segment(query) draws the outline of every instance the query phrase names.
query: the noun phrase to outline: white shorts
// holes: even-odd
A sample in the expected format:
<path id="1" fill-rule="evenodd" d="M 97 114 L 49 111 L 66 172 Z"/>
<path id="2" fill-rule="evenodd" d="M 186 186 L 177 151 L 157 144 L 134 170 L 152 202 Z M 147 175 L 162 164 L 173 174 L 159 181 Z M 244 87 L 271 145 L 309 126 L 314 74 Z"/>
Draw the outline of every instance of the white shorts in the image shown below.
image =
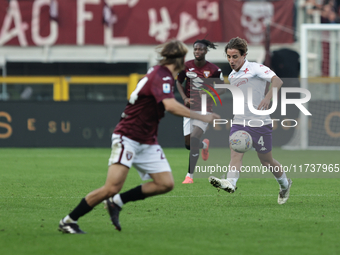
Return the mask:
<path id="1" fill-rule="evenodd" d="M 188 117 L 183 117 L 183 132 L 184 136 L 186 136 L 192 133 L 193 129 L 193 126 L 196 126 L 202 129 L 204 134 L 208 126 L 208 123 L 196 119 L 186 118 Z M 195 111 L 200 114 L 202 113 L 199 111 Z M 212 114 L 208 112 L 207 112 L 207 114 Z"/>
<path id="2" fill-rule="evenodd" d="M 143 144 L 140 143 L 121 135 L 113 134 L 112 137 L 111 153 L 108 164 L 109 166 L 115 163 L 119 163 L 131 168 L 132 164 L 136 168 L 142 180 L 147 180 L 151 178 L 149 174 L 164 172 L 171 172 L 170 166 L 166 158 L 160 145 L 156 144 L 155 145 Z"/>

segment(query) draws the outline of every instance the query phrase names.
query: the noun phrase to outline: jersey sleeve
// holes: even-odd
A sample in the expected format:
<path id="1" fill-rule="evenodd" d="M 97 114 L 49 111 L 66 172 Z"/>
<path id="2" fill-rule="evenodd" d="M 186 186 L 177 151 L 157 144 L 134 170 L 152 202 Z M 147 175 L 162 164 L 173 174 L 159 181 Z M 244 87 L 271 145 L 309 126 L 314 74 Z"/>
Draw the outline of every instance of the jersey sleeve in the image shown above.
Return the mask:
<path id="1" fill-rule="evenodd" d="M 182 84 L 186 77 L 186 73 L 185 70 L 183 70 L 178 74 L 177 81 Z"/>
<path id="2" fill-rule="evenodd" d="M 271 82 L 272 77 L 276 76 L 275 72 L 274 72 L 268 67 L 264 65 L 256 64 L 255 67 L 255 71 L 257 76 L 262 79 L 266 80 L 267 82 Z"/>
<path id="3" fill-rule="evenodd" d="M 219 68 L 217 68 L 213 74 L 212 77 L 217 78 L 218 78 L 222 81 L 220 82 L 224 82 L 224 78 L 222 70 Z"/>
<path id="4" fill-rule="evenodd" d="M 157 78 L 153 80 L 152 86 L 151 88 L 151 92 L 155 98 L 156 102 L 158 103 L 162 101 L 163 99 L 168 98 L 174 98 L 173 90 L 174 88 L 174 80 L 173 78 L 169 79 L 170 77 L 168 76 L 164 77 L 158 76 Z"/>

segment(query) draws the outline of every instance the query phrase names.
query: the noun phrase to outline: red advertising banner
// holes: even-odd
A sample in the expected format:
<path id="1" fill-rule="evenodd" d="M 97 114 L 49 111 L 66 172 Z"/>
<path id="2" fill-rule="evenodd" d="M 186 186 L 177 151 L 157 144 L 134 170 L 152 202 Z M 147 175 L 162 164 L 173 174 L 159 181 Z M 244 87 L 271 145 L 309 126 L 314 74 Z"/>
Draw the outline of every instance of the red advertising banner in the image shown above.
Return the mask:
<path id="1" fill-rule="evenodd" d="M 200 1 L 194 0 L 164 0 L 160 1 L 148 0 L 105 0 L 27 0 L 23 1 L 13 0 L 0 0 L 0 45 L 18 45 L 23 46 L 67 44 L 73 45 L 152 44 L 162 43 L 172 38 L 176 38 L 187 43 L 193 42 L 197 39 L 208 38 L 213 41 L 222 41 L 221 26 L 219 11 L 219 1 L 209 0 Z M 55 6 L 50 6 L 53 1 Z"/>
<path id="2" fill-rule="evenodd" d="M 248 3 L 232 0 L 105 0 L 0 0 L 0 45 L 34 46 L 57 45 L 118 45 L 141 44 L 159 44 L 171 39 L 175 38 L 187 43 L 192 43 L 197 39 L 206 38 L 215 42 L 226 42 L 233 36 L 247 37 L 251 34 L 255 39 L 248 42 L 257 43 L 260 36 L 258 28 L 251 29 L 244 23 L 256 20 L 262 21 L 262 16 L 256 14 L 259 9 L 254 7 L 244 8 Z M 286 0 L 277 2 L 267 3 L 262 2 L 264 15 L 273 14 L 273 19 L 278 25 L 291 27 L 293 23 L 292 10 L 293 0 Z M 293 36 L 274 28 L 271 36 L 274 43 L 293 42 Z M 245 31 L 247 26 L 249 31 Z"/>
<path id="3" fill-rule="evenodd" d="M 225 13 L 222 18 L 222 23 L 225 28 L 223 31 L 223 40 L 227 42 L 232 38 L 237 36 L 246 39 L 249 44 L 263 44 L 264 42 L 266 24 L 271 23 L 270 32 L 271 43 L 294 43 L 294 30 L 293 26 L 294 18 L 294 0 L 284 0 L 263 2 L 257 1 L 243 1 L 229 0 L 227 1 L 221 1 L 221 13 Z"/>

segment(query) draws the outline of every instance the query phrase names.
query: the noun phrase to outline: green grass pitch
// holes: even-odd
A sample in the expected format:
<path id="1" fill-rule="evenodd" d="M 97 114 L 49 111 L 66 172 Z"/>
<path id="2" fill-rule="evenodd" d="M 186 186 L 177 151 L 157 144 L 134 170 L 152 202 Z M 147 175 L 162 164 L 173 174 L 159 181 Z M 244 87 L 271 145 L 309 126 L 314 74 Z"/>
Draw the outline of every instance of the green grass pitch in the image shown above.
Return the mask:
<path id="1" fill-rule="evenodd" d="M 293 179 L 290 199 L 283 205 L 277 205 L 278 185 L 272 175 L 262 178 L 239 178 L 238 189 L 233 195 L 223 191 L 219 192 L 209 184 L 207 178 L 195 178 L 195 184 L 183 185 L 182 182 L 187 171 L 188 153 L 185 149 L 163 149 L 172 168 L 175 181 L 175 189 L 170 193 L 127 204 L 121 213 L 120 220 L 123 230 L 118 233 L 110 223 L 109 218 L 101 203 L 91 213 L 79 219 L 79 226 L 88 233 L 84 235 L 66 235 L 57 231 L 58 221 L 71 211 L 87 193 L 103 185 L 107 172 L 107 165 L 110 149 L 23 149 L 8 148 L 0 150 L 0 255 L 25 254 L 91 255 L 106 254 L 269 254 L 299 254 L 340 254 L 339 232 L 340 218 L 340 201 L 339 197 L 340 173 L 331 175 L 327 178 L 316 178 L 312 173 L 306 178 L 289 176 Z M 339 151 L 285 151 L 274 147 L 273 156 L 284 165 L 292 164 L 339 164 Z M 135 170 L 131 169 L 123 191 L 134 187 L 142 182 Z M 230 151 L 210 150 L 211 156 L 218 155 L 222 163 L 228 164 Z M 244 165 L 260 165 L 255 153 L 247 152 L 244 158 Z"/>

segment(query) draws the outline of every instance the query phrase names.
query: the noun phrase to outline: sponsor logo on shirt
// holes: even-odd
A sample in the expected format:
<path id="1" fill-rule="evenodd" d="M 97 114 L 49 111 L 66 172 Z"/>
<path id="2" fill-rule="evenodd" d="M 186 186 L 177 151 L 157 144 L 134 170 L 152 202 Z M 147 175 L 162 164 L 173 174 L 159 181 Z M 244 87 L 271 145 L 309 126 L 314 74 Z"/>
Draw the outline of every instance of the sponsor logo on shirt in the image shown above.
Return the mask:
<path id="1" fill-rule="evenodd" d="M 269 70 L 271 69 L 268 70 L 263 73 L 268 74 L 273 71 Z"/>
<path id="2" fill-rule="evenodd" d="M 203 72 L 205 77 L 208 78 L 210 75 L 210 71 L 205 71 Z"/>
<path id="3" fill-rule="evenodd" d="M 196 78 L 197 76 L 198 75 L 194 72 L 186 72 L 186 76 L 189 78 Z"/>
<path id="4" fill-rule="evenodd" d="M 187 70 L 192 71 L 196 68 L 190 68 Z"/>
<path id="5" fill-rule="evenodd" d="M 171 87 L 169 83 L 163 83 L 163 93 L 167 93 L 166 94 L 170 93 L 171 89 Z"/>
<path id="6" fill-rule="evenodd" d="M 242 79 L 243 80 L 237 82 L 237 83 L 234 85 L 238 87 L 247 83 L 249 81 L 247 80 L 249 79 L 246 78 Z"/>
<path id="7" fill-rule="evenodd" d="M 167 77 L 163 77 L 163 79 L 164 81 L 169 80 L 171 80 L 171 77 L 169 76 L 165 76 Z"/>
<path id="8" fill-rule="evenodd" d="M 245 75 L 249 70 L 247 67 L 244 71 Z"/>

